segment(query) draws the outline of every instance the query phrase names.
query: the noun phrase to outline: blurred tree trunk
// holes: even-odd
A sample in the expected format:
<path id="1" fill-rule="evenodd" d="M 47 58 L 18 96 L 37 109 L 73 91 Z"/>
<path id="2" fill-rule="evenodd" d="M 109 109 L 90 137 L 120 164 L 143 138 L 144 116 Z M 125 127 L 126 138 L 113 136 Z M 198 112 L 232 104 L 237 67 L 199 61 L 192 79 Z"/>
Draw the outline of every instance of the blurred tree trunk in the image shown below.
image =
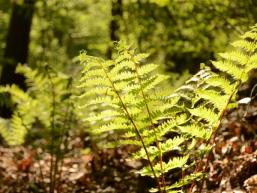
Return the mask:
<path id="1" fill-rule="evenodd" d="M 119 34 L 120 26 L 120 22 L 122 18 L 123 13 L 122 4 L 122 0 L 112 0 L 112 10 L 111 8 L 112 18 L 110 24 L 110 38 L 111 42 L 118 41 L 120 40 Z M 113 50 L 112 46 L 109 46 L 107 53 L 107 57 L 110 58 L 112 57 L 112 50 Z"/>
<path id="2" fill-rule="evenodd" d="M 29 41 L 29 37 L 34 9 L 35 0 L 25 0 L 21 3 L 14 1 L 12 9 L 12 14 L 10 20 L 8 32 L 7 34 L 6 45 L 4 53 L 4 61 L 2 65 L 2 70 L 0 80 L 0 85 L 7 85 L 16 84 L 21 88 L 25 90 L 26 89 L 25 80 L 23 76 L 14 72 L 18 63 L 22 63 L 23 64 L 27 62 L 28 56 Z M 0 116 L 7 118 L 11 116 L 11 109 L 6 104 L 0 106 Z M 0 96 L 5 98 L 4 100 L 8 102 L 7 96 Z"/>

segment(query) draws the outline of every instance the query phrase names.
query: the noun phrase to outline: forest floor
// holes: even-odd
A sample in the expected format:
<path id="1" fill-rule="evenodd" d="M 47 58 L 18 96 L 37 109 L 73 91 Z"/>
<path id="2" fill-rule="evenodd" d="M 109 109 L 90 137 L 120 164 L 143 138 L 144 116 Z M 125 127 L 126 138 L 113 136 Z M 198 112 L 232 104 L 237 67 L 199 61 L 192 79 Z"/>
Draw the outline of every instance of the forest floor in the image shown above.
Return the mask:
<path id="1" fill-rule="evenodd" d="M 257 193 L 257 138 L 256 134 L 257 130 L 257 101 L 255 100 L 248 106 L 244 103 L 237 108 L 227 112 L 215 137 L 216 145 L 212 152 L 209 164 L 209 176 L 205 184 L 202 192 L 229 193 L 245 193 L 243 192 Z M 84 154 L 80 153 L 83 147 L 82 137 L 74 137 L 69 147 L 73 150 L 64 158 L 61 170 L 61 176 L 56 183 L 59 184 L 58 193 L 147 193 L 147 185 L 155 184 L 151 179 L 139 176 L 135 172 L 138 167 L 142 166 L 141 162 L 130 162 L 126 160 L 130 151 L 131 147 L 127 147 L 110 150 L 105 150 Z M 38 148 L 34 154 L 31 146 L 19 146 L 11 148 L 0 146 L 0 193 L 44 193 L 48 186 L 50 179 L 49 180 L 50 155 L 46 153 L 42 153 L 42 149 Z M 39 155 L 37 160 L 35 154 Z"/>

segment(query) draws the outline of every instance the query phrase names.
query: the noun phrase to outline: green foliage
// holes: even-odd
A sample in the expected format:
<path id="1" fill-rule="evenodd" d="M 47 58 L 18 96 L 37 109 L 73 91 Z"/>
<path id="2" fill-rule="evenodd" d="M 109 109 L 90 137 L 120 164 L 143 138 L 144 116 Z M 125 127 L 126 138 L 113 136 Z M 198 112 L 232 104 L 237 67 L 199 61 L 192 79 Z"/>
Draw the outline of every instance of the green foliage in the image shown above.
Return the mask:
<path id="1" fill-rule="evenodd" d="M 118 133 L 119 144 L 131 144 L 139 146 L 139 150 L 131 156 L 135 159 L 144 159 L 148 161 L 148 165 L 142 168 L 139 172 L 142 175 L 150 176 L 156 179 L 158 183 L 158 189 L 152 189 L 151 192 L 178 192 L 185 186 L 195 180 L 199 180 L 203 174 L 199 173 L 192 173 L 194 166 L 194 160 L 203 156 L 210 151 L 211 146 L 208 144 L 212 135 L 218 128 L 225 111 L 236 94 L 239 85 L 247 80 L 249 71 L 256 68 L 256 48 L 257 27 L 253 27 L 251 31 L 244 34 L 240 40 L 232 44 L 235 48 L 235 51 L 223 53 L 219 61 L 213 61 L 212 64 L 216 68 L 215 72 L 209 67 L 205 67 L 192 77 L 182 86 L 172 93 L 167 94 L 162 94 L 162 83 L 169 77 L 157 73 L 158 64 L 144 64 L 148 54 L 136 54 L 134 50 L 119 43 L 117 47 L 118 53 L 116 58 L 112 60 L 105 60 L 88 56 L 84 52 L 80 56 L 81 61 L 84 65 L 80 86 L 84 92 L 80 97 L 88 100 L 83 107 L 91 112 L 86 120 L 93 125 L 100 122 L 100 126 L 91 132 L 98 133 Z M 177 173 L 183 173 L 182 178 L 172 184 L 171 182 L 165 184 L 165 174 L 170 172 Z M 164 160 L 163 157 L 169 154 L 169 160 Z"/>
<path id="2" fill-rule="evenodd" d="M 257 20 L 256 13 L 256 7 L 253 1 L 229 0 L 152 0 L 142 0 L 130 1 L 129 4 L 126 0 L 123 7 L 124 13 L 123 30 L 121 34 L 122 40 L 126 40 L 129 42 L 135 42 L 137 47 L 141 51 L 147 52 L 151 53 L 151 59 L 160 64 L 164 63 L 166 69 L 178 72 L 181 72 L 186 69 L 190 69 L 190 72 L 196 72 L 200 62 L 205 62 L 215 57 L 214 53 L 222 51 L 228 42 L 232 40 L 239 35 L 250 26 L 255 24 Z"/>
<path id="3" fill-rule="evenodd" d="M 67 114 L 73 104 L 71 104 L 70 98 L 72 93 L 69 91 L 71 84 L 71 79 L 63 74 L 54 72 L 48 65 L 43 69 L 43 73 L 40 73 L 39 70 L 33 70 L 26 66 L 19 65 L 16 70 L 18 73 L 22 73 L 26 78 L 26 82 L 28 86 L 28 90 L 25 92 L 15 85 L 0 87 L 0 93 L 9 93 L 14 104 L 16 104 L 16 108 L 10 120 L 1 118 L 0 121 L 0 133 L 9 145 L 18 145 L 23 143 L 28 132 L 32 129 L 46 130 L 50 136 L 51 129 L 54 127 L 57 141 L 63 131 L 63 125 L 67 124 Z"/>
<path id="4" fill-rule="evenodd" d="M 191 64 L 198 64 L 214 58 L 214 53 L 222 50 L 226 43 L 245 30 L 247 26 L 252 25 L 256 22 L 256 7 L 253 1 L 229 0 L 198 0 L 186 1 L 176 0 L 172 1 L 168 0 L 122 0 L 122 17 L 116 18 L 119 20 L 120 28 L 117 33 L 120 38 L 128 42 L 133 42 L 140 51 L 151 53 L 151 60 L 160 64 L 165 64 L 164 68 L 182 72 L 186 69 L 190 68 L 190 72 L 195 72 L 198 67 Z M 79 0 L 75 1 L 63 0 L 54 0 L 48 1 L 38 0 L 36 2 L 30 36 L 30 50 L 28 63 L 33 67 L 48 63 L 54 64 L 56 69 L 77 71 L 71 61 L 81 49 L 86 49 L 89 54 L 106 57 L 108 48 L 110 47 L 110 34 L 111 28 L 110 23 L 112 19 L 111 6 L 111 1 L 88 0 L 88 1 Z M 0 30 L 0 63 L 4 52 L 5 40 L 13 1 L 0 2 L 1 29 Z"/>
<path id="5" fill-rule="evenodd" d="M 50 63 L 55 65 L 55 69 L 63 71 L 67 69 L 70 70 L 71 65 L 71 61 L 78 53 L 81 49 L 86 48 L 91 54 L 104 54 L 108 46 L 109 37 L 108 28 L 111 13 L 105 10 L 110 10 L 110 2 L 104 2 L 92 0 L 85 1 L 81 0 L 76 1 L 62 0 L 54 0 L 48 1 L 38 0 L 36 3 L 35 13 L 33 17 L 33 24 L 31 30 L 30 53 L 29 64 L 36 66 L 40 66 L 45 63 Z"/>
<path id="6" fill-rule="evenodd" d="M 8 93 L 16 107 L 10 119 L 0 119 L 0 133 L 6 142 L 10 145 L 19 145 L 34 139 L 45 139 L 46 143 L 40 145 L 40 147 L 49 152 L 51 156 L 50 163 L 50 168 L 49 172 L 50 176 L 50 181 L 49 186 L 50 192 L 53 192 L 57 185 L 57 175 L 60 174 L 60 166 L 65 154 L 68 152 L 68 143 L 67 145 L 70 130 L 74 127 L 71 126 L 75 123 L 75 113 L 73 101 L 71 99 L 73 94 L 72 83 L 72 79 L 64 74 L 55 72 L 50 66 L 45 66 L 41 69 L 33 70 L 26 66 L 19 65 L 16 69 L 17 73 L 22 73 L 26 78 L 26 82 L 29 89 L 25 92 L 15 85 L 0 87 L 0 93 Z M 36 143 L 32 143 L 32 145 L 37 145 Z"/>

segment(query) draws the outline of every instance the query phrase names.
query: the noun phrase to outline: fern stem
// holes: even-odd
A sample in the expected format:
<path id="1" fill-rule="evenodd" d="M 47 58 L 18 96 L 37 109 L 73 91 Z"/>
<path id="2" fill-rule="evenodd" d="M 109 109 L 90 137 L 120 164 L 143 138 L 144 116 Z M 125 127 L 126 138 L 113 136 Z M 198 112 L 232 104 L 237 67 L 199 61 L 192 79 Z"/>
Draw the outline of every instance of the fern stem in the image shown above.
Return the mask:
<path id="1" fill-rule="evenodd" d="M 153 164 L 152 163 L 150 159 L 149 153 L 147 149 L 142 136 L 141 135 L 137 126 L 129 112 L 118 91 L 113 83 L 113 82 L 108 74 L 107 70 L 105 68 L 101 62 L 100 63 L 100 64 L 102 68 L 103 69 L 105 74 L 111 85 L 115 93 L 119 99 L 119 100 L 121 103 L 121 105 L 125 112 L 128 117 L 129 121 L 130 121 L 134 128 L 135 132 L 139 139 L 142 144 L 144 150 L 147 156 L 148 161 L 152 172 L 157 183 L 159 191 L 162 193 L 161 185 L 160 184 L 156 174 L 154 170 Z"/>
<path id="2" fill-rule="evenodd" d="M 156 131 L 153 121 L 150 111 L 149 106 L 146 99 L 144 91 L 142 87 L 142 83 L 140 77 L 138 73 L 137 65 L 135 61 L 133 60 L 134 65 L 135 63 L 135 70 L 140 87 L 140 91 L 142 95 L 144 102 L 148 115 L 148 116 L 150 120 L 152 128 L 153 127 L 155 139 L 157 148 L 159 152 L 159 158 L 160 156 L 159 162 L 161 171 L 161 175 L 162 185 L 164 189 L 164 192 L 166 192 L 166 187 L 165 178 L 163 170 L 163 158 L 162 151 L 160 145 L 160 143 L 156 135 Z M 161 193 L 162 193 L 162 189 L 161 188 Z"/>
<path id="3" fill-rule="evenodd" d="M 67 134 L 68 132 L 71 128 L 71 123 L 73 119 L 73 115 L 72 110 L 73 104 L 69 99 L 68 105 L 67 103 L 66 111 L 64 117 L 63 124 L 60 136 L 60 140 L 58 148 L 61 153 L 59 160 L 60 161 L 59 170 L 56 171 L 56 172 L 58 175 L 57 185 L 59 185 L 62 178 L 62 169 L 61 169 L 63 165 L 64 161 L 64 156 L 67 151 L 68 139 L 66 138 L 68 138 Z M 71 83 L 69 83 L 66 88 L 67 90 L 70 89 L 71 85 Z M 61 150 L 61 145 L 64 144 L 64 150 Z M 57 193 L 59 193 L 59 189 L 57 189 Z"/>
<path id="4" fill-rule="evenodd" d="M 46 72 L 50 82 L 52 95 L 52 106 L 53 108 L 51 114 L 51 139 L 50 152 L 51 156 L 50 167 L 50 187 L 49 191 L 50 193 L 54 193 L 55 185 L 55 177 L 56 179 L 55 173 L 54 173 L 56 169 L 55 170 L 56 166 L 55 165 L 57 161 L 57 157 L 55 161 L 54 158 L 54 150 L 53 152 L 54 146 L 54 141 L 55 123 L 55 117 L 56 101 L 55 97 L 56 98 L 54 89 L 54 85 L 50 74 L 49 71 L 48 66 L 46 66 Z"/>
<path id="5" fill-rule="evenodd" d="M 205 143 L 207 144 L 216 144 L 216 137 L 218 129 L 219 128 L 221 124 L 221 120 L 222 120 L 224 116 L 230 102 L 235 93 L 240 85 L 240 83 L 242 82 L 238 81 L 235 86 L 227 101 L 226 106 L 224 108 L 221 112 L 219 116 L 219 120 L 218 124 L 214 127 L 213 133 L 209 140 Z M 210 151 L 207 156 L 207 160 L 206 161 L 203 169 L 203 173 L 205 173 L 207 172 L 208 164 L 211 158 L 211 151 Z M 199 192 L 200 193 L 202 192 L 204 181 L 204 177 L 203 175 L 201 182 Z M 201 161 L 197 167 L 197 171 L 198 170 L 200 169 Z M 193 183 L 191 187 L 191 191 L 195 184 Z"/>

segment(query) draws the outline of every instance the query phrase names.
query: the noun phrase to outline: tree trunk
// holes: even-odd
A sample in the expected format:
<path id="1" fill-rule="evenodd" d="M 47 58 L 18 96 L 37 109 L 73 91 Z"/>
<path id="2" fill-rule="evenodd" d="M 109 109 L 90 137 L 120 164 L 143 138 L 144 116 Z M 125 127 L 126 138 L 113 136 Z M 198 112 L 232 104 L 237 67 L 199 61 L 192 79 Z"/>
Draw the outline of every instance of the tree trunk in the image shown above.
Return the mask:
<path id="1" fill-rule="evenodd" d="M 121 22 L 123 12 L 122 7 L 122 0 L 112 0 L 112 7 L 111 11 L 112 15 L 112 19 L 110 23 L 110 39 L 112 43 L 120 40 L 119 34 L 120 26 L 120 20 Z M 113 50 L 112 46 L 110 46 L 107 52 L 107 57 L 110 58 L 112 57 L 112 50 Z"/>
<path id="2" fill-rule="evenodd" d="M 16 84 L 21 88 L 25 90 L 26 88 L 25 80 L 23 76 L 14 72 L 18 63 L 22 63 L 22 64 L 26 63 L 28 58 L 29 38 L 30 31 L 32 20 L 33 13 L 34 9 L 35 0 L 24 0 L 24 4 L 19 4 L 15 2 L 13 4 L 12 13 L 10 21 L 9 26 L 6 42 L 6 46 L 4 54 L 4 59 L 0 80 L 0 85 L 7 85 Z M 7 118 L 11 116 L 12 111 L 8 105 L 0 105 L 0 116 Z M 6 97 L 5 95 L 0 97 Z"/>

